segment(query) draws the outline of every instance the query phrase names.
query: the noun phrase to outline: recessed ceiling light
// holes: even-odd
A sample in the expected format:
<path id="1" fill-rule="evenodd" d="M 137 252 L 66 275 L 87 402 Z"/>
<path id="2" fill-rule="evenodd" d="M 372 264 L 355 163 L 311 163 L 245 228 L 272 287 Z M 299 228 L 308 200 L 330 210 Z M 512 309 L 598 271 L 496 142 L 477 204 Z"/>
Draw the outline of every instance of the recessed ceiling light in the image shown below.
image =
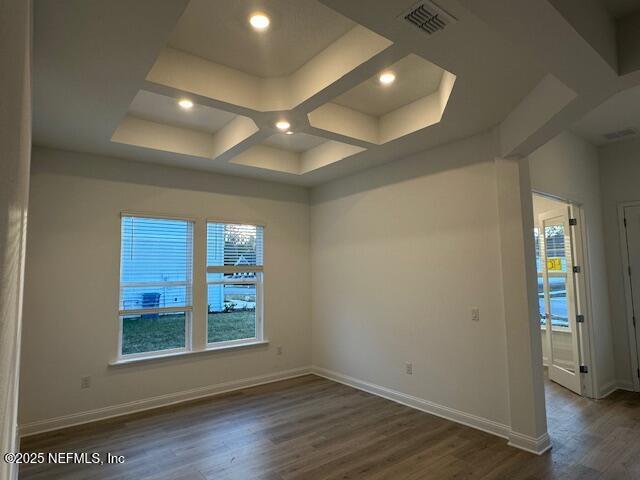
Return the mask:
<path id="1" fill-rule="evenodd" d="M 184 109 L 191 109 L 194 105 L 194 104 L 191 100 L 187 99 L 180 99 L 178 103 L 179 106 Z"/>
<path id="2" fill-rule="evenodd" d="M 290 135 L 291 135 L 295 132 L 288 130 L 290 131 L 286 131 L 285 134 Z"/>
<path id="3" fill-rule="evenodd" d="M 388 71 L 380 74 L 379 78 L 379 82 L 383 85 L 388 85 L 392 84 L 395 80 L 396 76 L 393 72 Z"/>
<path id="4" fill-rule="evenodd" d="M 255 30 L 262 31 L 266 30 L 270 24 L 270 19 L 266 14 L 262 13 L 253 13 L 250 18 L 249 21 L 251 25 Z"/>
<path id="5" fill-rule="evenodd" d="M 286 121 L 278 121 L 275 125 L 278 129 L 284 131 L 289 129 L 290 127 L 290 123 Z"/>

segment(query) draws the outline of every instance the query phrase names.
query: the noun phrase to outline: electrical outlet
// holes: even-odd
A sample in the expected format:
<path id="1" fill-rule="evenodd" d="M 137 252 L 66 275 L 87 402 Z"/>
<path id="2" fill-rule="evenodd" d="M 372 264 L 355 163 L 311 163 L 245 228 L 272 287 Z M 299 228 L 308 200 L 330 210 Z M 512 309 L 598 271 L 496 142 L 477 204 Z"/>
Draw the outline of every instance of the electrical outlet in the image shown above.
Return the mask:
<path id="1" fill-rule="evenodd" d="M 282 355 L 282 346 L 280 345 L 278 345 L 276 351 L 277 355 Z"/>
<path id="2" fill-rule="evenodd" d="M 410 362 L 406 362 L 405 365 L 405 370 L 406 374 L 412 375 L 413 371 L 413 364 Z"/>
<path id="3" fill-rule="evenodd" d="M 81 378 L 80 385 L 81 389 L 85 389 L 90 388 L 91 384 L 91 377 L 89 376 L 84 376 L 82 377 Z"/>
<path id="4" fill-rule="evenodd" d="M 471 309 L 471 317 L 472 321 L 476 321 L 476 322 L 480 320 L 480 314 L 478 306 Z"/>

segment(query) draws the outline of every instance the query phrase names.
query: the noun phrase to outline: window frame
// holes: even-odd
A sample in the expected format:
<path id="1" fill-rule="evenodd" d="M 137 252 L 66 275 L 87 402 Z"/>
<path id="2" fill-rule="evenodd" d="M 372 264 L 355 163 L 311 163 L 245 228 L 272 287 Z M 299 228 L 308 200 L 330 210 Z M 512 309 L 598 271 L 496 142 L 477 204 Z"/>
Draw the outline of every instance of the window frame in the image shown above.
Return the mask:
<path id="1" fill-rule="evenodd" d="M 149 361 L 162 361 L 168 358 L 179 358 L 186 355 L 201 354 L 264 346 L 270 343 L 265 336 L 264 305 L 264 262 L 265 244 L 264 237 L 267 227 L 266 223 L 252 220 L 230 220 L 222 218 L 176 214 L 168 214 L 144 211 L 122 210 L 118 215 L 119 240 L 117 250 L 118 271 L 115 306 L 115 313 L 118 324 L 117 350 L 114 359 L 108 362 L 110 366 L 115 367 Z M 191 307 L 163 307 L 164 312 L 159 312 L 155 309 L 141 309 L 120 311 L 120 301 L 122 265 L 122 217 L 134 217 L 186 221 L 192 223 L 191 261 Z M 263 265 L 249 267 L 250 271 L 259 273 L 259 279 L 253 280 L 256 284 L 256 336 L 252 338 L 209 343 L 208 338 L 207 244 L 207 223 L 219 223 L 241 225 L 250 225 L 262 228 L 263 240 L 262 247 Z M 165 313 L 170 311 L 185 312 L 185 346 L 178 348 L 135 353 L 123 355 L 123 316 L 145 313 Z M 204 309 L 204 327 L 201 331 L 199 323 Z M 202 284 L 200 278 L 204 280 L 204 289 L 200 288 Z M 242 283 L 237 280 L 228 283 Z"/>
<path id="2" fill-rule="evenodd" d="M 204 245 L 205 249 L 204 260 L 204 271 L 205 297 L 203 302 L 205 306 L 204 337 L 205 350 L 214 350 L 265 342 L 264 329 L 264 302 L 263 298 L 264 288 L 264 268 L 265 246 L 264 238 L 266 229 L 264 224 L 257 222 L 249 222 L 222 220 L 218 218 L 206 218 L 204 226 Z M 244 284 L 255 285 L 256 290 L 255 325 L 255 337 L 215 342 L 209 342 L 209 306 L 208 289 L 209 285 L 228 285 Z M 262 249 L 263 265 L 235 266 L 208 266 L 208 228 L 209 224 L 242 225 L 249 225 L 258 228 L 262 228 Z M 256 273 L 256 278 L 249 281 L 240 279 L 218 280 L 208 281 L 208 273 Z"/>
<path id="3" fill-rule="evenodd" d="M 117 313 L 118 325 L 117 361 L 127 362 L 138 359 L 155 358 L 193 352 L 193 307 L 195 302 L 194 273 L 197 221 L 194 217 L 125 211 L 121 211 L 119 217 L 119 225 L 120 231 L 119 236 L 118 259 L 119 260 Z M 154 219 L 155 220 L 168 220 L 183 221 L 191 223 L 191 264 L 189 269 L 190 281 L 150 282 L 131 282 L 127 286 L 132 286 L 191 285 L 191 306 L 149 308 L 121 310 L 122 280 L 122 245 L 123 241 L 122 232 L 122 222 L 125 217 Z M 185 314 L 184 336 L 185 340 L 184 347 L 123 354 L 124 317 L 134 315 L 171 313 L 178 312 Z"/>

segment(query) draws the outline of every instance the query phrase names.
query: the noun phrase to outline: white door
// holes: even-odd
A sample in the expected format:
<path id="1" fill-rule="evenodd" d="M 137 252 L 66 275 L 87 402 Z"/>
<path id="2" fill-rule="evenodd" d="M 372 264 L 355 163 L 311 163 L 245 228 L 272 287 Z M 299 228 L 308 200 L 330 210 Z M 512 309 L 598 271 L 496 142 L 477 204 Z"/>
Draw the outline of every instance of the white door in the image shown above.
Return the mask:
<path id="1" fill-rule="evenodd" d="M 627 291 L 632 300 L 632 316 L 637 319 L 640 318 L 640 206 L 630 206 L 624 208 L 624 213 L 629 269 L 629 273 L 630 287 Z M 632 322 L 630 337 L 632 348 L 635 341 L 635 349 L 638 355 L 640 355 L 640 339 L 637 326 L 632 325 L 637 322 Z"/>
<path id="2" fill-rule="evenodd" d="M 544 304 L 545 308 L 544 323 L 548 345 L 549 379 L 581 395 L 582 391 L 578 326 L 577 321 L 577 307 L 575 284 L 573 241 L 569 206 L 540 214 L 540 223 L 543 229 L 540 233 L 541 245 L 541 255 L 543 260 Z"/>

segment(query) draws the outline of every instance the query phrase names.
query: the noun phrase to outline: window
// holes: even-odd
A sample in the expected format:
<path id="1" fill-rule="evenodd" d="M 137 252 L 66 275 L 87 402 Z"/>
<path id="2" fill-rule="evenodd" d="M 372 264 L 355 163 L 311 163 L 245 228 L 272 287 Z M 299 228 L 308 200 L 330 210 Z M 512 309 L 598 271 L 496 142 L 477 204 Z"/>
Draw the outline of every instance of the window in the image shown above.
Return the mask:
<path id="1" fill-rule="evenodd" d="M 187 220 L 156 218 L 123 215 L 121 219 L 121 250 L 119 311 L 120 319 L 120 357 L 147 356 L 151 353 L 164 353 L 188 350 L 192 341 L 190 337 L 192 302 L 193 222 Z"/>
<path id="2" fill-rule="evenodd" d="M 121 218 L 121 253 L 119 311 L 120 333 L 117 363 L 157 356 L 185 353 L 210 347 L 232 347 L 263 342 L 262 296 L 263 288 L 263 237 L 264 227 L 256 225 L 210 222 L 202 229 L 196 229 L 194 220 L 123 214 Z M 193 281 L 194 243 L 206 248 L 206 298 L 196 298 L 196 315 L 193 314 Z"/>
<path id="3" fill-rule="evenodd" d="M 263 226 L 225 223 L 210 223 L 207 226 L 207 344 L 216 346 L 262 340 L 262 299 L 263 267 Z"/>

